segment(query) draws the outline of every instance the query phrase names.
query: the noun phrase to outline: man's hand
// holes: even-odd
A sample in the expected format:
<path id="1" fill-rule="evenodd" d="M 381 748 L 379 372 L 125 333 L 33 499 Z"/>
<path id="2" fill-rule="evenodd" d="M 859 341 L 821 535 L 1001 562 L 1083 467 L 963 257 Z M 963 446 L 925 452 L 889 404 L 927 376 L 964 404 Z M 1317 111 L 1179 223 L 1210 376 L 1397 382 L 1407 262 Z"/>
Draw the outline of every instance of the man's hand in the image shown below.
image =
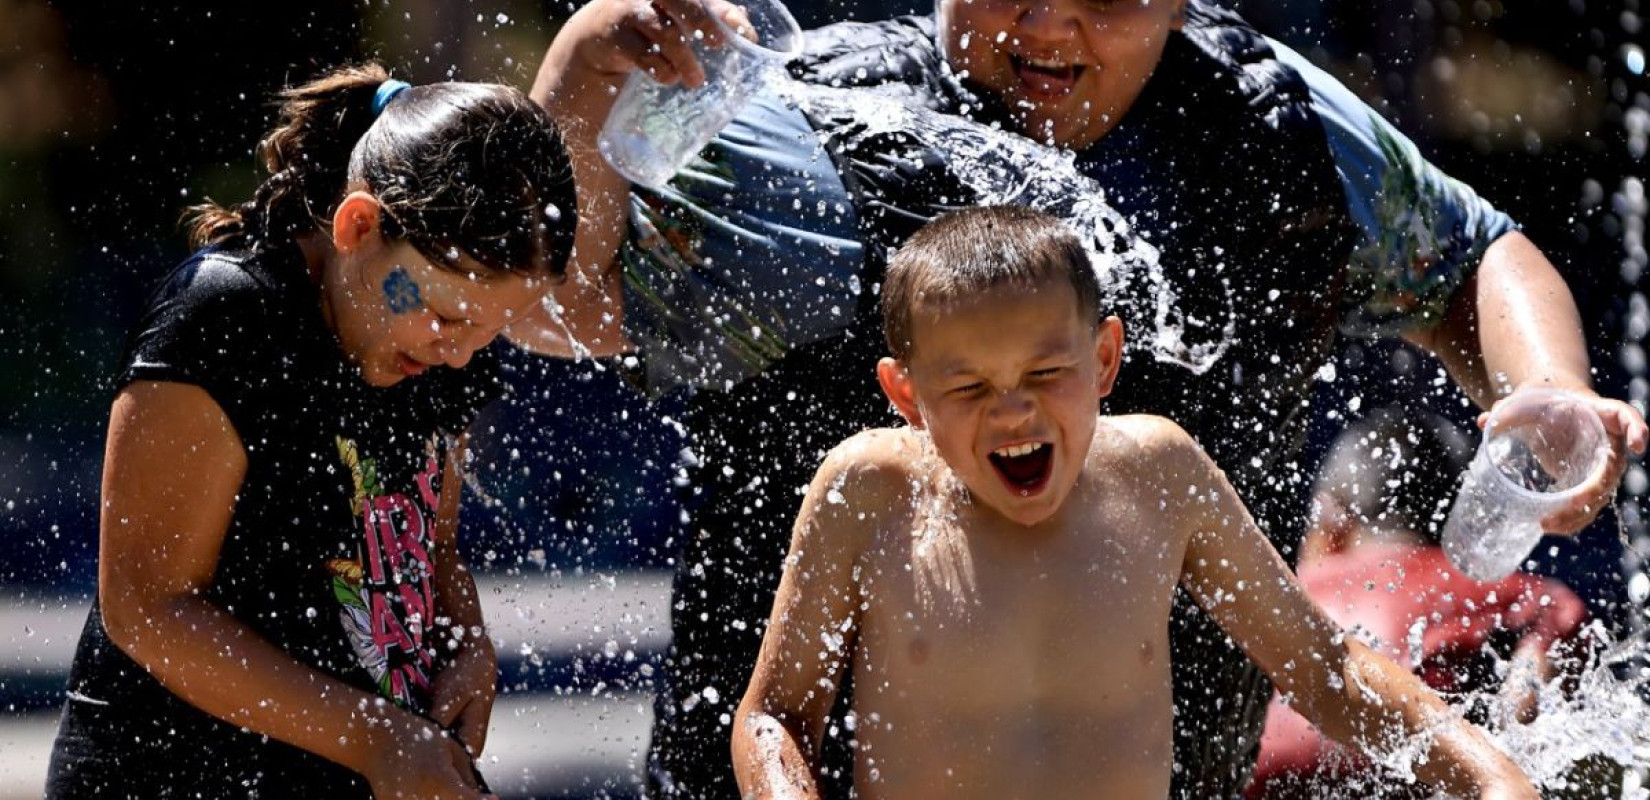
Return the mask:
<path id="1" fill-rule="evenodd" d="M 1650 432 L 1642 415 L 1632 406 L 1622 401 L 1600 397 L 1587 389 L 1569 389 L 1570 393 L 1576 396 L 1596 413 L 1605 430 L 1612 451 L 1605 468 L 1583 484 L 1571 503 L 1547 516 L 1541 522 L 1544 531 L 1551 534 L 1572 535 L 1587 527 L 1613 498 L 1628 462 L 1627 452 L 1643 455 Z M 1495 410 L 1510 400 L 1521 396 L 1523 391 L 1519 390 L 1497 401 L 1488 412 L 1479 415 L 1478 424 L 1482 428 Z"/>

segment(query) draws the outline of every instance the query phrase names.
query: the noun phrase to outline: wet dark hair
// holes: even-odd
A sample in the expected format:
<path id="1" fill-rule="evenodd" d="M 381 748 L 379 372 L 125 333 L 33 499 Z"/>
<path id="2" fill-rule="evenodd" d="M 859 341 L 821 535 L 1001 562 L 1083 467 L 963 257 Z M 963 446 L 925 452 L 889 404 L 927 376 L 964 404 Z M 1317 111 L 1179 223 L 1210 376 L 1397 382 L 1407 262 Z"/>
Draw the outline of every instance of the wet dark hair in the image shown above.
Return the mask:
<path id="1" fill-rule="evenodd" d="M 1079 315 L 1098 327 L 1101 289 L 1090 259 L 1077 235 L 1059 219 L 1033 209 L 1016 206 L 984 206 L 947 213 L 924 225 L 891 258 L 881 294 L 885 338 L 895 359 L 906 360 L 913 350 L 912 315 L 919 306 L 941 306 L 975 296 L 1004 285 L 1031 287 L 1053 279 L 1067 281 L 1075 292 Z"/>
<path id="2" fill-rule="evenodd" d="M 571 251 L 576 208 L 572 173 L 561 137 L 547 113 L 515 88 L 495 84 L 443 83 L 407 88 L 374 115 L 374 95 L 389 75 L 382 65 L 371 63 L 341 68 L 308 83 L 282 91 L 279 122 L 258 145 L 259 160 L 270 175 L 247 202 L 229 208 L 212 202 L 189 209 L 190 242 L 195 248 L 218 244 L 274 245 L 311 232 L 328 230 L 337 205 L 351 188 L 360 185 L 377 197 L 382 207 L 381 228 L 387 238 L 405 240 L 441 267 L 458 270 L 458 256 L 467 254 L 493 273 L 562 277 Z"/>
<path id="3" fill-rule="evenodd" d="M 1440 530 L 1462 474 L 1475 452 L 1472 438 L 1453 422 L 1435 413 L 1409 410 L 1397 404 L 1380 407 L 1366 417 L 1348 426 L 1334 442 L 1321 468 L 1314 491 L 1334 501 L 1361 526 L 1373 528 L 1401 528 L 1420 536 L 1427 544 L 1437 544 Z"/>

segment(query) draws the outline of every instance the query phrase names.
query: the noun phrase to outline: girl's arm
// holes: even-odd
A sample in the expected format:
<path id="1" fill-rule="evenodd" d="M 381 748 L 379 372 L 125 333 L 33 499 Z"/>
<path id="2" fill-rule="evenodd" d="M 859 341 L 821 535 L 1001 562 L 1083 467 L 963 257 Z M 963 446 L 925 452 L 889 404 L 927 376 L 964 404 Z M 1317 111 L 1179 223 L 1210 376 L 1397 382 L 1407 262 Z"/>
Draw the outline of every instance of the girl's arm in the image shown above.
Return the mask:
<path id="1" fill-rule="evenodd" d="M 1335 739 L 1377 754 L 1407 739 L 1423 737 L 1427 754 L 1413 765 L 1418 778 L 1461 797 L 1534 799 L 1539 796 L 1524 774 L 1475 727 L 1449 707 L 1409 671 L 1342 632 L 1305 593 L 1218 468 L 1185 432 L 1177 430 L 1163 466 L 1174 482 L 1197 488 L 1191 496 L 1182 495 L 1170 512 L 1181 521 L 1186 541 L 1181 582 L 1197 601 L 1271 678 L 1281 695 L 1291 700 L 1302 714 Z"/>
<path id="2" fill-rule="evenodd" d="M 102 486 L 99 593 L 104 625 L 112 641 L 174 694 L 215 717 L 320 755 L 363 774 L 378 797 L 476 798 L 463 749 L 426 720 L 299 662 L 206 598 L 248 462 L 240 438 L 219 406 L 199 386 L 138 380 L 120 392 L 112 407 Z"/>
<path id="3" fill-rule="evenodd" d="M 485 745 L 489 720 L 496 697 L 497 659 L 494 644 L 487 634 L 480 601 L 472 574 L 463 562 L 457 546 L 457 532 L 463 485 L 462 467 L 468 439 L 463 437 L 447 452 L 434 531 L 434 546 L 431 554 L 437 625 L 443 617 L 451 626 L 443 629 L 449 636 L 435 643 L 447 663 L 433 681 L 432 715 L 441 726 L 455 735 L 473 757 L 478 757 Z"/>

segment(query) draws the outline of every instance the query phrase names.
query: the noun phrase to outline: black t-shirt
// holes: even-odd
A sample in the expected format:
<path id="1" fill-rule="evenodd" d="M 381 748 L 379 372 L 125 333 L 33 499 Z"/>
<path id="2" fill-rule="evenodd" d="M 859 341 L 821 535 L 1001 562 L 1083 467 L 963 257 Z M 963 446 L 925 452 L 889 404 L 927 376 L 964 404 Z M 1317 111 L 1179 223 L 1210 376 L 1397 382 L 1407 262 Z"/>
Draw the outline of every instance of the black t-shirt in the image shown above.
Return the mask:
<path id="1" fill-rule="evenodd" d="M 203 250 L 174 270 L 156 293 L 128 345 L 117 386 L 145 380 L 185 383 L 203 388 L 226 414 L 244 445 L 248 466 L 207 596 L 298 661 L 415 711 L 425 712 L 444 632 L 434 611 L 429 558 L 445 448 L 499 389 L 496 353 L 483 350 L 462 371 L 439 367 L 389 388 L 369 387 L 345 358 L 321 314 L 319 295 L 296 248 L 267 251 Z M 370 796 L 363 780 L 337 764 L 212 718 L 175 696 L 110 642 L 95 604 L 75 657 L 48 789 L 49 796 L 218 797 Z"/>

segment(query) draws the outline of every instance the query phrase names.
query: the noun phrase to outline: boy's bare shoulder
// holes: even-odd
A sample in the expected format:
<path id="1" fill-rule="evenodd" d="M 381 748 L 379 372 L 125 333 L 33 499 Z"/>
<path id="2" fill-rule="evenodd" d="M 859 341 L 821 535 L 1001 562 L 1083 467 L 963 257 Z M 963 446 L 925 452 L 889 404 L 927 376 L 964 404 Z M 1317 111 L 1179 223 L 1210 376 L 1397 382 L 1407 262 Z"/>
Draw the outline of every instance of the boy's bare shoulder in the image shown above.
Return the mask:
<path id="1" fill-rule="evenodd" d="M 865 430 L 841 442 L 828 453 L 817 475 L 828 480 L 847 496 L 864 499 L 891 499 L 896 495 L 908 493 L 912 481 L 926 465 L 926 450 L 918 433 L 906 428 Z"/>
<path id="2" fill-rule="evenodd" d="M 1093 447 L 1093 456 L 1117 462 L 1109 466 L 1136 465 L 1145 470 L 1160 472 L 1166 467 L 1200 465 L 1206 458 L 1199 444 L 1185 429 L 1169 418 L 1146 414 L 1099 416 Z"/>

